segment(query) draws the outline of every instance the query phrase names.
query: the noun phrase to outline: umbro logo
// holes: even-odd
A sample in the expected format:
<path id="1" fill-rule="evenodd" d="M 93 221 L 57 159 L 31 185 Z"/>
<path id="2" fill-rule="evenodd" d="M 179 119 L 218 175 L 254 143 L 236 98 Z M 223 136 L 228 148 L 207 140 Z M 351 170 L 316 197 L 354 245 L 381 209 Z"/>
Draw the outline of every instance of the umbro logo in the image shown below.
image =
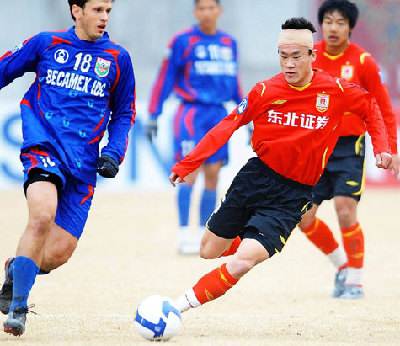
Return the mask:
<path id="1" fill-rule="evenodd" d="M 287 100 L 277 100 L 271 103 L 272 104 L 282 104 L 286 103 Z"/>

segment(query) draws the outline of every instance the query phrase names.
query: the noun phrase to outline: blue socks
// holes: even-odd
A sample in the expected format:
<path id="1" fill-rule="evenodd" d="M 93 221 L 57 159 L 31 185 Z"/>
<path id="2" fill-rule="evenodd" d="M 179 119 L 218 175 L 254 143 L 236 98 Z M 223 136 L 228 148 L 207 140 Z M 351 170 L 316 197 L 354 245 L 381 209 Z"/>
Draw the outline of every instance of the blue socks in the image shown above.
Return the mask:
<path id="1" fill-rule="evenodd" d="M 179 225 L 182 226 L 188 226 L 189 222 L 189 215 L 191 196 L 193 186 L 188 184 L 179 184 L 178 187 L 178 203 Z"/>
<path id="2" fill-rule="evenodd" d="M 13 287 L 13 300 L 10 309 L 11 310 L 18 306 L 27 307 L 27 302 L 30 291 L 35 281 L 36 276 L 39 270 L 38 266 L 35 263 L 32 259 L 23 256 L 19 256 L 14 259 L 12 263 L 13 267 L 12 269 Z"/>
<path id="3" fill-rule="evenodd" d="M 180 226 L 188 226 L 189 222 L 190 203 L 193 186 L 186 184 L 179 184 L 178 187 L 178 201 L 179 223 Z M 200 206 L 200 226 L 205 226 L 207 221 L 214 210 L 216 206 L 216 197 L 217 195 L 216 190 L 210 190 L 204 189 L 201 197 Z"/>
<path id="4" fill-rule="evenodd" d="M 216 207 L 216 190 L 210 190 L 204 189 L 203 193 L 201 197 L 200 208 L 200 226 L 205 226 L 207 221 Z"/>

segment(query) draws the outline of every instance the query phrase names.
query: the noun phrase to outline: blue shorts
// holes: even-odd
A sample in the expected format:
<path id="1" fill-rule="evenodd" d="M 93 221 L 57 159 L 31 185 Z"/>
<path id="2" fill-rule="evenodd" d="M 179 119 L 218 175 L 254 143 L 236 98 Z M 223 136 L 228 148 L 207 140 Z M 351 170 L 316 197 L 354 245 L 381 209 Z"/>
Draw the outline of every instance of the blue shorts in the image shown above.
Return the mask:
<path id="1" fill-rule="evenodd" d="M 220 205 L 211 216 L 207 223 L 207 227 L 216 235 L 223 238 L 232 239 L 238 236 L 242 238 L 253 238 L 263 245 L 271 257 L 282 250 L 292 232 L 300 221 L 303 214 L 311 207 L 312 193 L 312 186 L 301 184 L 288 179 L 278 174 L 265 165 L 257 156 L 250 159 L 244 167 L 238 172 Z"/>
<path id="2" fill-rule="evenodd" d="M 338 141 L 323 173 L 317 184 L 313 189 L 313 203 L 319 205 L 325 200 L 329 200 L 336 196 L 344 196 L 352 198 L 359 202 L 364 186 L 365 170 L 364 163 L 365 159 L 364 154 L 365 138 L 363 134 L 362 136 L 347 136 L 339 137 Z"/>
<path id="3" fill-rule="evenodd" d="M 20 157 L 24 168 L 24 183 L 28 182 L 35 171 L 46 172 L 57 176 L 60 183 L 58 187 L 58 203 L 55 221 L 57 225 L 63 228 L 72 235 L 79 239 L 82 233 L 88 217 L 88 213 L 91 205 L 94 192 L 94 186 L 84 183 L 67 173 L 62 162 L 59 159 L 57 154 L 53 151 L 43 147 L 32 147 L 21 153 Z"/>
<path id="4" fill-rule="evenodd" d="M 177 112 L 174 117 L 174 159 L 178 161 L 182 160 L 195 146 L 205 135 L 205 134 L 227 116 L 227 112 L 224 106 L 220 105 L 210 105 L 187 103 L 182 103 L 179 107 Z M 213 155 L 206 160 L 204 164 L 222 162 L 226 164 L 228 160 L 228 147 L 226 143 Z"/>

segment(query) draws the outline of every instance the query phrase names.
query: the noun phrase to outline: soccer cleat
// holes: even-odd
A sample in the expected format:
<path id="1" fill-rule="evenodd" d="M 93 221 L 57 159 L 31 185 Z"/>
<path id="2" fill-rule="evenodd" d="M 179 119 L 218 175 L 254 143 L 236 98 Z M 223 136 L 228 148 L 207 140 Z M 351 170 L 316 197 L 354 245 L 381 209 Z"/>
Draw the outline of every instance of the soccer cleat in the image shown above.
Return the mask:
<path id="1" fill-rule="evenodd" d="M 360 299 L 364 297 L 364 294 L 362 286 L 356 285 L 345 285 L 345 287 L 344 291 L 339 297 L 339 298 L 344 299 Z"/>
<path id="2" fill-rule="evenodd" d="M 341 296 L 344 293 L 345 289 L 345 282 L 347 274 L 347 268 L 339 269 L 335 276 L 334 284 L 334 288 L 332 292 L 332 297 L 336 298 Z"/>
<path id="3" fill-rule="evenodd" d="M 7 279 L 3 284 L 2 288 L 0 292 L 0 310 L 3 314 L 7 315 L 12 302 L 13 284 L 12 282 L 7 282 Z"/>
<path id="4" fill-rule="evenodd" d="M 200 247 L 200 243 L 198 240 L 194 239 L 186 239 L 182 241 L 179 241 L 178 250 L 180 254 L 199 254 Z"/>
<path id="5" fill-rule="evenodd" d="M 12 302 L 13 284 L 13 283 L 11 279 L 8 274 L 8 269 L 13 259 L 14 258 L 9 258 L 5 263 L 5 280 L 3 284 L 2 288 L 0 292 L 0 310 L 3 314 L 7 315 Z"/>
<path id="6" fill-rule="evenodd" d="M 199 254 L 201 239 L 202 238 L 196 237 L 192 234 L 192 230 L 188 227 L 186 226 L 184 227 L 180 227 L 178 235 L 178 250 L 180 254 Z"/>
<path id="7" fill-rule="evenodd" d="M 29 311 L 27 307 L 16 306 L 13 310 L 11 310 L 8 314 L 8 316 L 6 320 L 3 324 L 4 328 L 4 332 L 12 334 L 15 336 L 19 336 L 23 334 L 25 330 L 26 315 Z"/>

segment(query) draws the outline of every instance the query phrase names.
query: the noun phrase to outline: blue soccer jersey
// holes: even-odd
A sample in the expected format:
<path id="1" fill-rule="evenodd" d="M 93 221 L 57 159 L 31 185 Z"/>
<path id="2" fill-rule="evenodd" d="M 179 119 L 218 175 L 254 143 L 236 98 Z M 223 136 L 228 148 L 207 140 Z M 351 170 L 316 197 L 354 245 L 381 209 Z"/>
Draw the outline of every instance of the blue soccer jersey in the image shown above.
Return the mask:
<path id="1" fill-rule="evenodd" d="M 135 82 L 131 60 L 127 51 L 120 46 L 110 41 L 107 33 L 96 41 L 79 40 L 73 27 L 66 32 L 43 32 L 23 42 L 0 58 L 0 89 L 27 72 L 36 72 L 36 78 L 21 102 L 21 111 L 24 141 L 21 150 L 23 152 L 34 146 L 50 147 L 57 152 L 68 173 L 89 184 L 95 185 L 97 163 L 99 155 L 99 143 L 107 128 L 109 132 L 108 144 L 102 149 L 102 154 L 110 156 L 119 164 L 123 161 L 127 146 L 129 132 L 135 120 Z"/>
<path id="2" fill-rule="evenodd" d="M 168 47 L 168 52 L 163 62 L 153 88 L 149 108 L 149 113 L 154 118 L 161 114 L 164 102 L 173 91 L 178 98 L 185 102 L 194 103 L 219 105 L 225 102 L 233 100 L 239 104 L 243 96 L 238 81 L 237 45 L 235 40 L 228 34 L 220 30 L 214 35 L 207 35 L 200 31 L 196 24 L 189 29 L 174 36 Z"/>

